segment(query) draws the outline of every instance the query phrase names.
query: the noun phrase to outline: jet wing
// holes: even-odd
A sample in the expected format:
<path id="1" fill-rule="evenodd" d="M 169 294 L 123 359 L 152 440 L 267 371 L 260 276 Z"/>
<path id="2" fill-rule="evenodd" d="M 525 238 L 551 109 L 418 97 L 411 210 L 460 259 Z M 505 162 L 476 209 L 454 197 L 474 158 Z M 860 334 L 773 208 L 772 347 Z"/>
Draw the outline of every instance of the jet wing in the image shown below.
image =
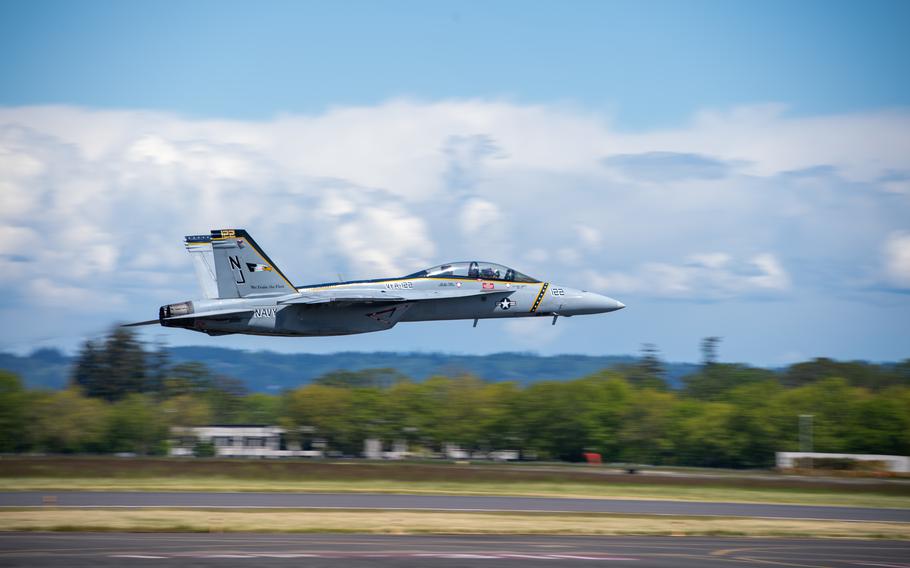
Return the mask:
<path id="1" fill-rule="evenodd" d="M 304 294 L 300 296 L 278 301 L 279 304 L 367 303 L 388 302 L 403 302 L 433 300 L 496 294 L 507 294 L 515 291 L 506 289 L 474 290 L 457 289 L 435 290 L 401 289 L 391 291 L 383 289 L 360 289 L 358 290 L 328 290 L 318 293 Z"/>
<path id="2" fill-rule="evenodd" d="M 410 301 L 457 298 L 463 297 L 480 296 L 495 294 L 510 294 L 515 290 L 509 289 L 440 289 L 426 290 L 411 289 L 407 290 L 395 291 Z"/>
<path id="3" fill-rule="evenodd" d="M 327 290 L 316 293 L 306 294 L 277 301 L 278 304 L 317 304 L 342 302 L 349 303 L 403 302 L 407 300 L 396 293 L 389 293 L 388 291 L 379 289 L 363 289 L 361 290 Z"/>

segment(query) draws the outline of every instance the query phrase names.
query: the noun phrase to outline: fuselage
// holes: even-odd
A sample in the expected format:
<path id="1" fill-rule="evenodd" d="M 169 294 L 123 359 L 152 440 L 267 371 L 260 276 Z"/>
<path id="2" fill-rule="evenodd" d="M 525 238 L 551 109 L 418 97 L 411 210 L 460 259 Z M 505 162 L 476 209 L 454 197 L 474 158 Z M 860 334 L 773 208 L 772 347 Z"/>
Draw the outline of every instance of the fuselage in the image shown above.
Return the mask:
<path id="1" fill-rule="evenodd" d="M 159 325 L 187 329 L 215 335 L 240 334 L 291 336 L 346 335 L 386 330 L 402 322 L 446 320 L 482 319 L 550 316 L 554 318 L 610 312 L 626 307 L 620 302 L 602 295 L 535 279 L 509 267 L 490 262 L 470 261 L 444 263 L 403 277 L 294 286 L 246 231 L 242 229 L 218 229 L 207 235 L 185 236 L 185 245 L 194 261 L 197 277 L 206 298 L 161 306 L 158 319 L 129 325 Z"/>
<path id="2" fill-rule="evenodd" d="M 266 335 L 311 336 L 356 334 L 388 329 L 401 322 L 552 316 L 571 316 L 611 312 L 625 307 L 622 303 L 606 296 L 569 287 L 538 281 L 520 282 L 489 278 L 460 278 L 420 276 L 299 286 L 297 294 L 229 299 L 207 299 L 172 305 L 177 306 L 189 305 L 190 313 L 199 313 L 198 317 L 169 321 L 162 311 L 161 324 L 172 327 L 182 327 L 212 334 L 237 333 Z M 375 296 L 378 289 L 393 296 L 413 291 L 436 297 L 411 301 L 345 301 L 344 297 L 368 292 Z M 305 303 L 293 303 L 296 296 L 318 300 Z M 471 295 L 449 296 L 454 293 Z"/>

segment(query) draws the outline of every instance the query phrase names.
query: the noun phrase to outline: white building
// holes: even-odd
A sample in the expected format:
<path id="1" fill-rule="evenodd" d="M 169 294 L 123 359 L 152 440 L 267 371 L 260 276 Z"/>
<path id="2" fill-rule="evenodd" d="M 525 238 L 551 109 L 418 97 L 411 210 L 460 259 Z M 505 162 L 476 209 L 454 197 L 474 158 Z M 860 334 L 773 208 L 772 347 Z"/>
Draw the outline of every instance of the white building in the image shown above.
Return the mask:
<path id="1" fill-rule="evenodd" d="M 885 471 L 900 473 L 910 473 L 910 457 L 890 455 L 852 454 L 805 452 L 776 452 L 776 464 L 778 469 L 792 469 L 796 467 L 797 460 L 806 458 L 813 459 L 843 459 L 856 461 L 877 462 L 882 464 Z"/>
<path id="2" fill-rule="evenodd" d="M 369 438 L 364 440 L 364 449 L 363 456 L 368 459 L 401 460 L 411 456 L 406 441 L 402 440 L 395 440 L 390 450 L 384 450 L 384 441 L 374 438 Z"/>
<path id="3" fill-rule="evenodd" d="M 208 442 L 214 445 L 217 457 L 253 457 L 268 458 L 291 457 L 323 457 L 323 451 L 318 449 L 308 450 L 301 450 L 299 444 L 287 443 L 285 429 L 274 426 L 252 425 L 215 425 L 200 427 L 176 427 L 172 429 L 172 443 L 170 456 L 192 456 L 197 442 Z"/>

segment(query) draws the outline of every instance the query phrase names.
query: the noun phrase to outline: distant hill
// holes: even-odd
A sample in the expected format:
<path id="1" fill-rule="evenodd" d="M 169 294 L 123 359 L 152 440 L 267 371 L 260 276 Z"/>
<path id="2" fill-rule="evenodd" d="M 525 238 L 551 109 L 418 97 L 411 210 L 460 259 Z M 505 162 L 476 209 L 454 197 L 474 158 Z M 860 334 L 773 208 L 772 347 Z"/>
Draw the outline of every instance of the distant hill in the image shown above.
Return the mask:
<path id="1" fill-rule="evenodd" d="M 329 354 L 287 354 L 264 351 L 246 351 L 234 349 L 190 346 L 169 348 L 168 352 L 173 363 L 196 361 L 204 363 L 215 372 L 239 379 L 252 391 L 278 391 L 303 385 L 328 372 L 338 370 L 359 370 L 373 368 L 392 368 L 419 381 L 434 375 L 453 375 L 469 373 L 490 381 L 515 381 L 525 384 L 541 380 L 562 380 L 578 378 L 616 365 L 635 363 L 638 358 L 631 356 L 596 356 L 572 355 L 542 356 L 530 353 L 500 353 L 489 355 L 458 355 L 438 353 L 348 352 Z M 0 367 L 19 374 L 30 388 L 63 388 L 68 380 L 72 358 L 52 349 L 41 349 L 25 357 L 0 353 Z M 695 371 L 699 366 L 689 363 L 666 363 L 669 382 L 677 385 L 681 377 Z"/>
<path id="2" fill-rule="evenodd" d="M 196 361 L 203 362 L 215 371 L 244 381 L 250 389 L 259 391 L 281 389 L 305 384 L 328 372 L 341 369 L 358 370 L 373 368 L 392 368 L 417 380 L 422 380 L 434 375 L 453 375 L 469 373 L 490 381 L 514 381 L 525 383 L 549 379 L 573 379 L 619 364 L 635 363 L 638 358 L 630 356 L 595 356 L 573 355 L 542 356 L 529 353 L 501 353 L 489 355 L 458 355 L 438 353 L 348 352 L 329 354 L 281 354 L 263 351 L 248 352 L 222 348 L 177 347 L 170 350 L 173 362 Z M 696 364 L 668 364 L 669 379 L 675 383 L 683 376 L 697 369 Z"/>
<path id="3" fill-rule="evenodd" d="M 55 349 L 40 349 L 27 356 L 19 356 L 0 352 L 0 369 L 8 370 L 20 376 L 29 388 L 48 388 L 57 389 L 66 385 L 69 377 L 72 358 Z"/>

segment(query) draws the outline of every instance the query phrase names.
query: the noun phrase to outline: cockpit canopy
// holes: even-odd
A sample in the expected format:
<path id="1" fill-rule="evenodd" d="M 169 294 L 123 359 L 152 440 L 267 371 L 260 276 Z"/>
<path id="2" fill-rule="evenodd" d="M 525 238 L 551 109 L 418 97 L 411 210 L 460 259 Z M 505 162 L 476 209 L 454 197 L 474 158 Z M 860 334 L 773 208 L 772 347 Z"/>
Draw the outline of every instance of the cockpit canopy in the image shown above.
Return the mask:
<path id="1" fill-rule="evenodd" d="M 494 263 L 475 261 L 467 261 L 442 264 L 407 276 L 406 278 L 457 278 L 474 279 L 497 280 L 513 282 L 536 283 L 540 281 L 508 267 Z"/>

